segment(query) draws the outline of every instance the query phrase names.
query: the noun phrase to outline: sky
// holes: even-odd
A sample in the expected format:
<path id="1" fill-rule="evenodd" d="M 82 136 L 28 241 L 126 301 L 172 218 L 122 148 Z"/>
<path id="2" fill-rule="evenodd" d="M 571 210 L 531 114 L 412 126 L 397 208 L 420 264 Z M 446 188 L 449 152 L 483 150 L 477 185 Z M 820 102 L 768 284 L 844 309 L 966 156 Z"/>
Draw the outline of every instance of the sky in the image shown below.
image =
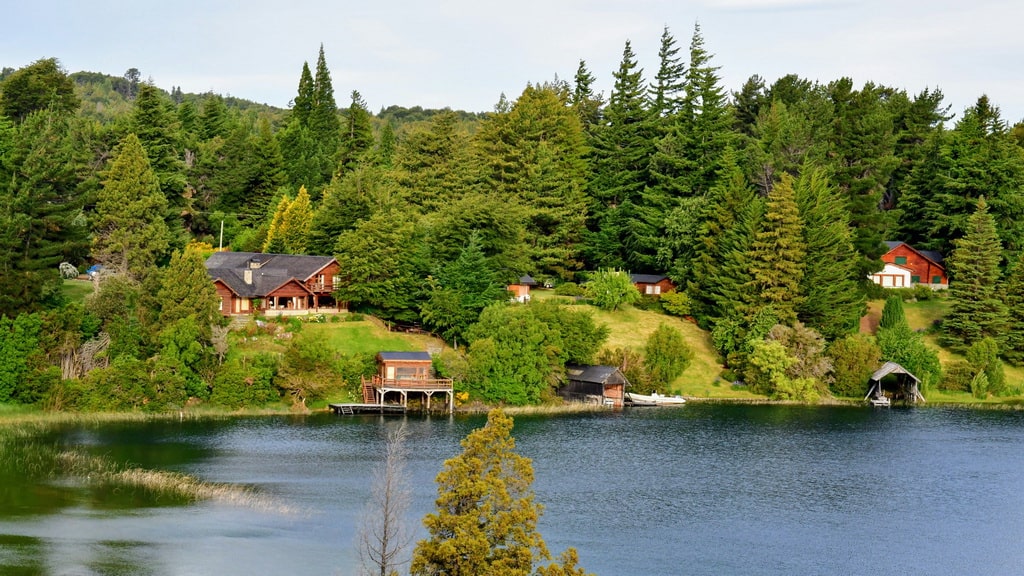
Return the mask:
<path id="1" fill-rule="evenodd" d="M 1010 123 L 1024 119 L 1024 35 L 1018 30 L 1024 16 L 1022 0 L 508 0 L 499 3 L 489 0 L 285 0 L 185 0 L 154 2 L 147 0 L 38 0 L 6 2 L 0 45 L 0 67 L 20 68 L 41 58 L 57 57 L 67 72 L 88 71 L 119 75 L 133 67 L 159 87 L 197 93 L 214 92 L 287 108 L 294 97 L 304 61 L 314 67 L 322 43 L 339 107 L 347 107 L 352 90 L 358 90 L 372 112 L 394 105 L 490 112 L 503 94 L 513 101 L 527 85 L 560 78 L 571 82 L 581 59 L 597 80 L 594 87 L 608 98 L 626 41 L 630 41 L 648 83 L 658 69 L 658 50 L 663 29 L 667 26 L 687 64 L 690 41 L 697 24 L 727 91 L 738 91 L 751 75 L 760 75 L 768 84 L 789 73 L 823 83 L 849 76 L 858 87 L 869 81 L 914 93 L 939 88 L 956 117 L 985 93 Z"/>

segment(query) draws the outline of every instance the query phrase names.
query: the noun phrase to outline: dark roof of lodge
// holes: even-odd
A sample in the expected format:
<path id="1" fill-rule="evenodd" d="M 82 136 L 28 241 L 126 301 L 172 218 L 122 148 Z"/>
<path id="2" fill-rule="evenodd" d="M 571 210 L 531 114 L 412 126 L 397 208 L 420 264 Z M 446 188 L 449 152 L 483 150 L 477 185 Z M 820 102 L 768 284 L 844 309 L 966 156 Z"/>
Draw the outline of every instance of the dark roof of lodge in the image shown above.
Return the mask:
<path id="1" fill-rule="evenodd" d="M 906 244 L 908 247 L 924 256 L 936 264 L 940 266 L 944 267 L 944 257 L 940 252 L 936 251 L 918 249 L 902 241 L 884 241 L 884 243 L 890 251 L 901 245 Z"/>
<path id="2" fill-rule="evenodd" d="M 431 361 L 431 355 L 427 352 L 393 352 L 379 352 L 377 356 L 382 360 L 404 361 L 413 360 L 420 360 Z"/>
<path id="3" fill-rule="evenodd" d="M 219 279 L 240 296 L 245 297 L 264 297 L 293 278 L 302 283 L 335 260 L 331 256 L 323 256 L 271 254 L 245 252 L 215 252 L 205 262 L 208 274 L 213 280 Z M 252 283 L 245 282 L 244 270 L 252 270 Z"/>
<path id="4" fill-rule="evenodd" d="M 533 286 L 538 285 L 538 282 L 531 277 L 531 276 L 527 274 L 519 278 L 518 284 L 522 285 Z"/>
<path id="5" fill-rule="evenodd" d="M 647 274 L 630 274 L 630 276 L 632 283 L 656 284 L 667 278 L 665 275 Z"/>
<path id="6" fill-rule="evenodd" d="M 566 371 L 568 379 L 577 381 L 603 384 L 607 382 L 614 376 L 619 373 L 618 379 L 625 380 L 624 376 L 619 372 L 618 368 L 614 366 L 592 365 L 567 365 Z"/>

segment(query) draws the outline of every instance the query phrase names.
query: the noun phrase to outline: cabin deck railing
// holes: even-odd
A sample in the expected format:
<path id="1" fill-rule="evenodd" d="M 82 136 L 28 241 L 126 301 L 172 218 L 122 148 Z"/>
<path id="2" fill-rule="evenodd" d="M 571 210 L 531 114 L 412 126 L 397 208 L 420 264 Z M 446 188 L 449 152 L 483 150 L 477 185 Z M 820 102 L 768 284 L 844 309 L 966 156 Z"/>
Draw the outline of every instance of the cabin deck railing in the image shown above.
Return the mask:
<path id="1" fill-rule="evenodd" d="M 453 380 L 446 378 L 424 379 L 389 379 L 378 376 L 373 376 L 372 381 L 372 385 L 377 388 L 416 390 L 451 390 L 453 387 Z"/>

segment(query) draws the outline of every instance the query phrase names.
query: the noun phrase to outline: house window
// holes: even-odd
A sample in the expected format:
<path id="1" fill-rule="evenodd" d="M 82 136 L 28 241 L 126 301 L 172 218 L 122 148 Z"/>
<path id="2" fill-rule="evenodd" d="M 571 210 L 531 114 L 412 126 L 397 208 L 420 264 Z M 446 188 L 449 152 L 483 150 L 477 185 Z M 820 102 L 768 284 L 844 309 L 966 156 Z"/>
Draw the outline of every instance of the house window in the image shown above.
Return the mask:
<path id="1" fill-rule="evenodd" d="M 911 283 L 913 284 L 917 284 L 921 282 L 920 278 L 921 277 L 916 275 L 911 277 Z"/>
<path id="2" fill-rule="evenodd" d="M 894 262 L 895 264 L 900 265 L 906 265 L 907 263 L 907 257 L 905 256 L 896 256 Z"/>
<path id="3" fill-rule="evenodd" d="M 650 295 L 655 293 L 654 290 L 656 287 L 652 285 L 647 285 L 645 288 L 645 294 Z"/>
<path id="4" fill-rule="evenodd" d="M 932 277 L 932 284 L 941 284 L 942 282 L 942 277 L 937 275 Z"/>

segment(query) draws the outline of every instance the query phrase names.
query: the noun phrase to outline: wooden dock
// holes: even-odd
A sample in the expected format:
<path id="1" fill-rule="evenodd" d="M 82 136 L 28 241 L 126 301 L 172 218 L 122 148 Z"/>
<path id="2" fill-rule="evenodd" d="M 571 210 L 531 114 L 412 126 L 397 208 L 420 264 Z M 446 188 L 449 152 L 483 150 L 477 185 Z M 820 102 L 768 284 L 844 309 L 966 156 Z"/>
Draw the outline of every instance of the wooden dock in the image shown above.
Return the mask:
<path id="1" fill-rule="evenodd" d="M 337 404 L 329 404 L 329 408 L 336 414 L 343 415 L 348 415 L 372 413 L 385 414 L 404 414 L 407 410 L 406 406 L 399 404 L 345 403 L 339 403 Z"/>

